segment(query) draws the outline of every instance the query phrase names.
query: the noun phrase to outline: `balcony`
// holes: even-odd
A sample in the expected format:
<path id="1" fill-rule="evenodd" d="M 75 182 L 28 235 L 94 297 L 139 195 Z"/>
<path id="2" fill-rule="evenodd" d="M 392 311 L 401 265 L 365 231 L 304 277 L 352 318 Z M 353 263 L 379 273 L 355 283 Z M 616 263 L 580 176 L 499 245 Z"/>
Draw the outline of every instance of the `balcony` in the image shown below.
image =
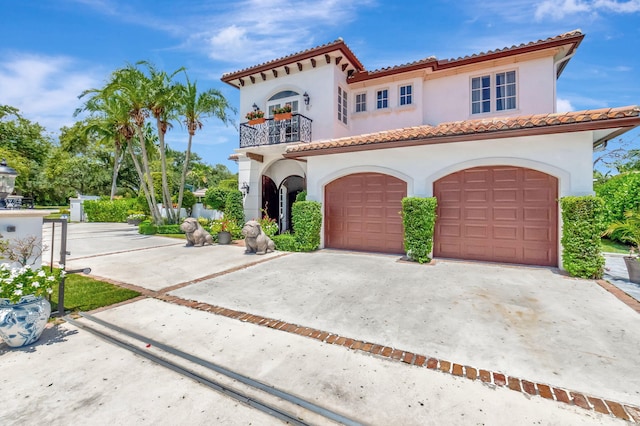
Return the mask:
<path id="1" fill-rule="evenodd" d="M 312 120 L 304 115 L 294 113 L 290 119 L 281 120 L 267 119 L 262 123 L 251 125 L 243 122 L 240 126 L 240 148 L 281 144 L 295 142 L 311 142 L 312 132 Z"/>

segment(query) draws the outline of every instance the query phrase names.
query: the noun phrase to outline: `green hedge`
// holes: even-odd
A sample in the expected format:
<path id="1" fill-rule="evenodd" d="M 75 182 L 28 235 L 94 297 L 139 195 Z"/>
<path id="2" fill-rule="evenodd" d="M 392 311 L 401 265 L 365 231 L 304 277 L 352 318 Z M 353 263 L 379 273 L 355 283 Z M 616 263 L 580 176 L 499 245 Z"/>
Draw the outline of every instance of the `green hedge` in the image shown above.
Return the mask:
<path id="1" fill-rule="evenodd" d="M 435 197 L 426 198 L 412 197 L 406 197 L 402 199 L 402 213 L 404 232 L 404 247 L 408 257 L 412 260 L 421 263 L 430 262 L 431 258 L 429 256 L 432 251 L 434 230 L 435 225 L 437 201 Z"/>
<path id="2" fill-rule="evenodd" d="M 241 191 L 237 190 L 232 190 L 227 193 L 225 202 L 224 211 L 224 218 L 232 220 L 241 227 L 243 226 L 245 221 L 244 216 L 243 195 Z"/>
<path id="3" fill-rule="evenodd" d="M 604 200 L 603 225 L 606 229 L 612 222 L 623 222 L 625 219 L 624 215 L 626 211 L 632 211 L 640 208 L 640 176 L 640 172 L 630 172 L 614 176 L 604 183 L 596 186 L 595 191 L 598 196 Z"/>
<path id="4" fill-rule="evenodd" d="M 292 204 L 292 222 L 297 246 L 295 251 L 312 251 L 317 249 L 320 244 L 320 233 L 322 222 L 322 218 L 321 203 L 314 201 L 299 201 Z"/>
<path id="5" fill-rule="evenodd" d="M 139 234 L 148 235 L 153 235 L 157 233 L 158 229 L 158 227 L 150 221 L 148 220 L 141 222 L 138 226 L 138 228 Z"/>
<path id="6" fill-rule="evenodd" d="M 563 229 L 562 240 L 563 252 L 562 256 L 563 266 L 568 273 L 576 277 L 593 279 L 602 278 L 605 260 L 600 250 L 600 237 L 603 231 L 601 215 L 604 209 L 604 201 L 596 196 L 584 196 L 578 197 L 570 196 L 561 198 L 560 202 L 562 209 Z"/>
<path id="7" fill-rule="evenodd" d="M 138 206 L 137 200 L 134 198 L 127 198 L 129 199 L 101 200 L 85 200 L 83 203 L 83 209 L 87 216 L 88 222 L 126 222 L 131 210 L 137 210 Z"/>
<path id="8" fill-rule="evenodd" d="M 170 224 L 166 225 L 158 225 L 157 228 L 157 233 L 162 234 L 184 234 L 184 232 L 180 229 L 180 225 L 176 224 Z"/>
<path id="9" fill-rule="evenodd" d="M 273 235 L 275 236 L 271 237 L 274 242 L 276 249 L 282 251 L 290 251 L 294 252 L 300 250 L 297 250 L 297 244 L 296 237 L 292 234 L 284 233 L 286 234 Z"/>

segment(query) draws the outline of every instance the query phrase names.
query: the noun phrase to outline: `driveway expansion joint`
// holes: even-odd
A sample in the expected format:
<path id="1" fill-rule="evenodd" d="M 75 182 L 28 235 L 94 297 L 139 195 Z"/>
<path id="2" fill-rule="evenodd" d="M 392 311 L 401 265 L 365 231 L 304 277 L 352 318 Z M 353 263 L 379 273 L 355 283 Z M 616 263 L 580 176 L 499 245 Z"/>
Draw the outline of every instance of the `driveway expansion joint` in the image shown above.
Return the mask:
<path id="1" fill-rule="evenodd" d="M 155 292 L 154 298 L 166 302 L 224 316 L 228 318 L 250 323 L 310 338 L 328 344 L 343 346 L 348 349 L 417 367 L 422 367 L 461 378 L 480 382 L 492 388 L 503 387 L 522 394 L 526 397 L 536 396 L 612 416 L 633 423 L 640 424 L 640 406 L 617 402 L 571 390 L 507 375 L 500 372 L 481 369 L 421 354 L 417 354 L 399 349 L 334 334 L 330 332 L 278 320 L 197 301 L 184 299 L 161 292 Z"/>

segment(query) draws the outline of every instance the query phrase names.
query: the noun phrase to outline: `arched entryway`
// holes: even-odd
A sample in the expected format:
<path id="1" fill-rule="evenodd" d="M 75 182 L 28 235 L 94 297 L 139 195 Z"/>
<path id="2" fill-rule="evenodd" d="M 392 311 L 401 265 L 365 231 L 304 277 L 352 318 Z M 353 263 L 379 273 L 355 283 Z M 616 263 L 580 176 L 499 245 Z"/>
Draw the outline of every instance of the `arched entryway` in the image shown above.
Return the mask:
<path id="1" fill-rule="evenodd" d="M 558 266 L 558 179 L 542 172 L 526 168 L 507 166 L 473 167 L 448 175 L 434 182 L 434 195 L 438 201 L 436 226 L 434 237 L 434 257 L 439 257 L 551 266 Z"/>
<path id="2" fill-rule="evenodd" d="M 391 253 L 404 253 L 403 241 L 404 237 L 401 214 L 401 199 L 407 195 L 407 184 L 402 180 L 389 175 L 378 173 L 358 173 L 345 176 L 335 180 L 325 186 L 325 207 L 324 211 L 325 229 L 325 247 L 332 248 Z"/>
<path id="3" fill-rule="evenodd" d="M 260 216 L 264 216 L 265 212 L 270 218 L 277 219 L 278 217 L 278 191 L 277 186 L 269 176 L 263 175 L 262 178 L 262 194 L 261 209 Z"/>
<path id="4" fill-rule="evenodd" d="M 292 206 L 295 201 L 297 195 L 304 190 L 306 185 L 303 177 L 295 175 L 292 175 L 287 177 L 282 181 L 278 190 L 279 203 L 278 207 L 279 229 L 281 233 L 287 231 L 293 231 L 293 227 L 291 218 Z"/>

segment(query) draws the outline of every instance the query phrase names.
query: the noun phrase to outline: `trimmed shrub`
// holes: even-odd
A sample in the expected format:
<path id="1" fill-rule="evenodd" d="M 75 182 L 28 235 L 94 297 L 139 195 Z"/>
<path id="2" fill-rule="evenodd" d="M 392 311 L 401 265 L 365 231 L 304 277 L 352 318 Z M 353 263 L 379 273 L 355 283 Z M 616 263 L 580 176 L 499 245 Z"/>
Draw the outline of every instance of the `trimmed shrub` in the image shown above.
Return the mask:
<path id="1" fill-rule="evenodd" d="M 296 238 L 293 234 L 285 233 L 283 234 L 275 235 L 271 237 L 274 242 L 276 249 L 282 251 L 297 251 L 297 243 Z"/>
<path id="2" fill-rule="evenodd" d="M 605 228 L 614 222 L 623 222 L 625 219 L 625 212 L 640 209 L 640 172 L 630 172 L 614 176 L 604 183 L 596 186 L 595 191 L 598 196 L 604 200 L 604 211 L 602 216 L 603 224 Z"/>
<path id="3" fill-rule="evenodd" d="M 225 206 L 227 194 L 230 192 L 219 187 L 215 187 L 213 188 L 209 188 L 205 193 L 204 202 L 210 209 L 216 210 L 223 211 Z"/>
<path id="4" fill-rule="evenodd" d="M 146 221 L 141 222 L 138 227 L 139 234 L 146 235 L 153 235 L 157 233 L 157 226 L 147 219 Z"/>
<path id="5" fill-rule="evenodd" d="M 320 233 L 322 222 L 321 202 L 313 201 L 299 201 L 292 204 L 292 220 L 297 247 L 297 251 L 312 251 L 318 248 L 320 244 Z"/>
<path id="6" fill-rule="evenodd" d="M 295 202 L 302 201 L 306 201 L 307 193 L 307 191 L 305 190 L 303 190 L 296 195 Z"/>
<path id="7" fill-rule="evenodd" d="M 138 205 L 136 199 L 116 199 L 112 201 L 107 199 L 105 200 L 85 200 L 83 203 L 83 208 L 87 216 L 89 222 L 126 222 L 130 210 L 137 210 Z"/>
<path id="8" fill-rule="evenodd" d="M 183 194 L 182 207 L 186 209 L 186 211 L 191 212 L 191 211 L 197 200 L 192 191 L 186 190 Z"/>
<path id="9" fill-rule="evenodd" d="M 158 225 L 157 228 L 157 233 L 162 234 L 184 234 L 184 232 L 180 229 L 180 225 L 176 224 L 170 224 L 166 225 Z"/>
<path id="10" fill-rule="evenodd" d="M 244 222 L 244 217 L 243 196 L 242 192 L 238 190 L 234 190 L 228 192 L 226 197 L 224 209 L 224 217 L 230 220 L 232 220 L 241 227 L 243 226 Z"/>
<path id="11" fill-rule="evenodd" d="M 562 256 L 563 266 L 568 273 L 576 277 L 592 279 L 602 278 L 605 260 L 600 250 L 600 238 L 603 231 L 601 216 L 604 209 L 604 201 L 596 196 L 570 196 L 559 199 L 562 208 L 563 230 L 562 239 L 563 251 Z"/>
<path id="12" fill-rule="evenodd" d="M 412 197 L 406 197 L 402 199 L 402 213 L 404 232 L 404 247 L 409 259 L 422 263 L 430 262 L 431 258 L 429 256 L 432 250 L 433 244 L 433 239 L 436 216 L 437 201 L 435 197 L 426 198 Z"/>

